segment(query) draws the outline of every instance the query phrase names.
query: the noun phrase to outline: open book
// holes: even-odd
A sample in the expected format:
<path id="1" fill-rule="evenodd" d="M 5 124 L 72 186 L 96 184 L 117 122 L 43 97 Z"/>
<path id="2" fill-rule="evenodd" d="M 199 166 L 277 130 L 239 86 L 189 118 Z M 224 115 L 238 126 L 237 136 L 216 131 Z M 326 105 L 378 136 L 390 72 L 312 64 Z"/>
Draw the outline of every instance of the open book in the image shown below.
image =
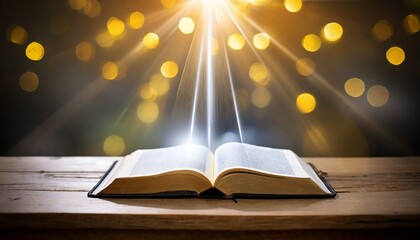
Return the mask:
<path id="1" fill-rule="evenodd" d="M 290 150 L 275 149 L 240 143 L 226 143 L 217 148 L 214 154 L 208 148 L 198 145 L 184 145 L 158 149 L 138 150 L 127 156 L 123 160 L 116 162 L 95 187 L 89 192 L 88 197 L 117 197 L 144 196 L 154 197 L 199 196 L 238 197 L 286 197 L 290 196 L 315 197 L 325 197 L 334 196 L 335 192 L 332 188 L 317 172 L 312 166 L 302 160 Z"/>

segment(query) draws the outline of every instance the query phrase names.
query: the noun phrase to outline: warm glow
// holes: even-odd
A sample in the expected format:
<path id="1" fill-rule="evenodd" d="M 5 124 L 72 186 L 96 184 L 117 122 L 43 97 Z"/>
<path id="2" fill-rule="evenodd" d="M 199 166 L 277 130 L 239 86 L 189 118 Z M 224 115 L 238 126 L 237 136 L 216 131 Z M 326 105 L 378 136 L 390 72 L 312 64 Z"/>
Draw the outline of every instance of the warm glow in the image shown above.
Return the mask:
<path id="1" fill-rule="evenodd" d="M 115 40 L 107 30 L 103 30 L 96 35 L 95 40 L 98 45 L 103 48 L 106 48 L 110 47 L 114 44 Z"/>
<path id="2" fill-rule="evenodd" d="M 73 10 L 80 10 L 87 4 L 88 0 L 70 0 L 68 1 L 70 6 Z"/>
<path id="3" fill-rule="evenodd" d="M 115 37 L 120 36 L 124 33 L 125 29 L 125 25 L 124 22 L 117 18 L 113 17 L 111 17 L 107 22 L 107 28 L 110 34 Z"/>
<path id="4" fill-rule="evenodd" d="M 154 101 L 144 101 L 140 102 L 137 108 L 137 116 L 139 119 L 140 120 L 145 123 L 152 123 L 156 121 L 159 115 L 159 107 Z"/>
<path id="5" fill-rule="evenodd" d="M 325 25 L 322 32 L 322 36 L 326 39 L 325 40 L 332 42 L 337 41 L 342 37 L 343 33 L 343 29 L 341 25 L 335 22 L 333 22 Z"/>
<path id="6" fill-rule="evenodd" d="M 112 62 L 107 62 L 103 65 L 102 70 L 102 75 L 104 79 L 109 80 L 115 80 L 118 76 L 119 70 L 117 64 L 116 64 Z"/>
<path id="7" fill-rule="evenodd" d="M 262 50 L 266 49 L 269 46 L 270 42 L 270 38 L 268 34 L 266 33 L 257 33 L 259 34 L 255 34 L 253 38 L 253 43 L 256 48 Z"/>
<path id="8" fill-rule="evenodd" d="M 389 98 L 389 93 L 387 88 L 383 86 L 379 85 L 375 85 L 371 87 L 370 87 L 367 93 L 367 99 L 370 105 L 374 107 L 380 107 L 384 105 L 388 102 Z"/>
<path id="9" fill-rule="evenodd" d="M 302 58 L 297 60 L 296 61 L 296 69 L 299 74 L 306 77 L 312 75 L 315 71 L 316 67 L 315 63 L 311 60 L 307 58 Z"/>
<path id="10" fill-rule="evenodd" d="M 298 109 L 301 113 L 306 114 L 311 112 L 314 111 L 314 110 L 316 106 L 316 101 L 314 96 L 308 93 L 303 93 L 299 95 L 296 100 L 296 105 Z"/>
<path id="11" fill-rule="evenodd" d="M 304 48 L 306 50 L 310 52 L 314 52 L 318 51 L 321 46 L 321 40 L 317 35 L 313 34 L 309 34 L 304 37 L 302 41 L 302 45 Z"/>
<path id="12" fill-rule="evenodd" d="M 76 55 L 79 60 L 83 62 L 88 62 L 94 59 L 95 55 L 95 49 L 93 45 L 87 42 L 80 42 L 76 47 Z"/>
<path id="13" fill-rule="evenodd" d="M 169 80 L 161 74 L 157 73 L 159 74 L 154 74 L 151 78 L 149 85 L 151 92 L 155 92 L 157 95 L 158 96 L 162 96 L 166 94 L 169 90 L 170 86 Z"/>
<path id="14" fill-rule="evenodd" d="M 22 27 L 17 25 L 13 25 L 15 26 L 12 26 L 8 37 L 9 41 L 10 41 L 16 44 L 22 45 L 26 41 L 27 37 L 27 31 Z"/>
<path id="15" fill-rule="evenodd" d="M 164 6 L 165 8 L 169 8 L 168 9 L 173 7 L 176 3 L 176 0 L 160 0 L 160 1 L 163 7 Z"/>
<path id="16" fill-rule="evenodd" d="M 157 97 L 157 92 L 153 89 L 151 88 L 149 84 L 142 84 L 138 89 L 137 95 L 138 95 L 141 99 L 154 101 Z"/>
<path id="17" fill-rule="evenodd" d="M 125 148 L 126 148 L 124 139 L 119 136 L 115 135 L 109 135 L 105 140 L 103 144 L 103 149 L 106 154 L 111 156 L 115 156 L 122 155 L 124 152 Z"/>
<path id="18" fill-rule="evenodd" d="M 173 78 L 177 76 L 178 72 L 178 66 L 175 62 L 171 61 L 166 61 L 168 62 L 163 63 L 161 67 L 161 72 L 164 77 L 169 78 Z"/>
<path id="19" fill-rule="evenodd" d="M 391 24 L 386 20 L 381 20 L 377 22 L 372 29 L 372 35 L 375 40 L 380 41 L 384 41 L 388 39 L 392 36 L 393 32 L 393 29 Z"/>
<path id="20" fill-rule="evenodd" d="M 83 7 L 83 12 L 89 17 L 93 18 L 99 16 L 101 12 L 102 8 L 102 7 L 98 0 L 88 0 L 87 4 Z"/>
<path id="21" fill-rule="evenodd" d="M 36 42 L 33 42 L 29 44 L 26 49 L 26 55 L 30 60 L 37 61 L 41 60 L 43 58 L 44 54 L 45 53 L 44 48 L 40 43 Z"/>
<path id="22" fill-rule="evenodd" d="M 394 46 L 395 47 L 391 47 L 386 53 L 386 57 L 390 64 L 391 63 L 393 65 L 399 65 L 404 62 L 405 58 L 405 54 L 403 50 L 400 47 Z"/>
<path id="23" fill-rule="evenodd" d="M 143 43 L 145 47 L 149 49 L 153 49 L 157 47 L 159 44 L 159 36 L 155 33 L 151 32 L 147 34 L 146 34 L 143 39 Z"/>
<path id="24" fill-rule="evenodd" d="M 228 44 L 230 48 L 235 50 L 239 50 L 243 48 L 245 44 L 245 40 L 243 36 L 241 34 L 237 33 L 233 34 L 228 38 Z"/>
<path id="25" fill-rule="evenodd" d="M 195 23 L 194 22 L 191 18 L 187 17 L 183 17 L 179 22 L 178 26 L 181 32 L 185 34 L 190 34 L 194 31 L 195 27 Z"/>
<path id="26" fill-rule="evenodd" d="M 269 91 L 264 87 L 258 87 L 252 92 L 251 99 L 252 103 L 258 108 L 264 108 L 268 106 L 270 104 L 271 100 L 271 95 Z"/>
<path id="27" fill-rule="evenodd" d="M 345 90 L 348 95 L 357 98 L 355 97 L 359 97 L 364 93 L 365 89 L 365 86 L 364 81 L 358 78 L 350 78 L 352 79 L 348 79 L 345 84 L 344 87 Z"/>
<path id="28" fill-rule="evenodd" d="M 419 32 L 420 29 L 419 16 L 415 14 L 411 14 L 407 16 L 406 16 L 403 23 L 404 24 L 404 28 L 408 34 L 414 34 L 418 32 Z"/>
<path id="29" fill-rule="evenodd" d="M 132 13 L 131 13 L 128 18 L 127 22 L 128 26 L 132 29 L 138 29 L 142 28 L 145 22 L 145 18 L 143 14 L 137 11 Z"/>
<path id="30" fill-rule="evenodd" d="M 219 43 L 217 39 L 213 38 L 212 39 L 212 56 L 214 56 L 218 54 L 219 52 Z"/>
<path id="31" fill-rule="evenodd" d="M 266 66 L 260 63 L 255 63 L 250 67 L 249 71 L 249 75 L 252 80 L 257 83 L 261 85 L 267 85 L 268 83 L 269 78 L 269 74 L 268 70 Z"/>
<path id="32" fill-rule="evenodd" d="M 35 73 L 31 72 L 25 72 L 25 73 L 21 75 L 19 82 L 20 86 L 24 91 L 28 92 L 32 92 L 36 90 L 38 88 L 39 82 L 38 76 Z"/>
<path id="33" fill-rule="evenodd" d="M 293 12 L 298 12 L 302 7 L 302 0 L 285 0 L 284 3 L 284 5 L 287 10 L 287 11 L 291 12 L 295 13 Z"/>

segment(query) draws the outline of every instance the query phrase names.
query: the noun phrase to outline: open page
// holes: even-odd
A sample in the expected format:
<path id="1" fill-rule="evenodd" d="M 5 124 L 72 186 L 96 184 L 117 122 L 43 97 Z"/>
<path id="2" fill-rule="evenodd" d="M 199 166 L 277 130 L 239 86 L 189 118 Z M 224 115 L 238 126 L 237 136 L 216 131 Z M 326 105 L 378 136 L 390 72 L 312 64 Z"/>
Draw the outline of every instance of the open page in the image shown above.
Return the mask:
<path id="1" fill-rule="evenodd" d="M 191 170 L 200 172 L 208 178 L 211 179 L 212 171 L 213 157 L 211 151 L 204 147 L 199 145 L 182 145 L 182 146 L 145 150 L 139 150 L 133 153 L 130 157 L 130 162 L 125 171 L 121 172 L 121 176 L 147 176 L 175 170 Z"/>
<path id="2" fill-rule="evenodd" d="M 297 159 L 293 158 L 292 152 L 288 150 L 275 149 L 240 143 L 227 143 L 218 148 L 215 153 L 215 174 L 216 178 L 221 172 L 234 168 L 244 168 L 258 171 L 270 174 L 282 175 L 298 177 L 308 177 L 308 176 Z"/>

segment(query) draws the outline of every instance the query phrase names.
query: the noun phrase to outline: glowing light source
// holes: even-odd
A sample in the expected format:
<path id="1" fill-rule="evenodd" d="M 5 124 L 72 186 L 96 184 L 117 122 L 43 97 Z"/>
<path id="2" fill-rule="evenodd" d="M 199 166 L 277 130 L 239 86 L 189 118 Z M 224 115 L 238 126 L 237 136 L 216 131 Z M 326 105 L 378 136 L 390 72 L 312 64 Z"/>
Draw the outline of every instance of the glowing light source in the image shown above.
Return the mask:
<path id="1" fill-rule="evenodd" d="M 102 8 L 101 4 L 96 0 L 88 0 L 87 4 L 83 7 L 83 12 L 84 12 L 86 16 L 93 18 L 99 16 L 101 12 Z"/>
<path id="2" fill-rule="evenodd" d="M 321 46 L 321 40 L 317 35 L 313 34 L 309 34 L 305 36 L 302 41 L 302 45 L 304 49 L 310 52 L 314 52 L 318 51 Z"/>
<path id="3" fill-rule="evenodd" d="M 125 30 L 125 26 L 124 22 L 117 18 L 113 17 L 112 17 L 108 19 L 107 24 L 107 28 L 109 32 L 111 35 L 116 37 L 121 35 L 123 34 Z"/>
<path id="4" fill-rule="evenodd" d="M 156 121 L 159 115 L 159 107 L 155 102 L 146 100 L 147 101 L 144 101 L 140 102 L 137 108 L 137 115 L 138 119 L 145 123 L 152 123 Z"/>
<path id="5" fill-rule="evenodd" d="M 26 55 L 30 60 L 37 61 L 41 60 L 43 57 L 45 52 L 44 48 L 40 43 L 36 42 L 33 42 L 29 44 L 26 49 Z"/>
<path id="6" fill-rule="evenodd" d="M 165 95 L 168 91 L 170 87 L 170 84 L 168 79 L 161 74 L 154 74 L 151 78 L 149 85 L 151 90 L 151 92 L 156 92 L 157 97 L 158 96 L 162 96 Z"/>
<path id="7" fill-rule="evenodd" d="M 31 72 L 25 72 L 25 73 L 21 75 L 19 82 L 20 86 L 24 91 L 28 92 L 32 92 L 36 90 L 38 88 L 39 82 L 38 76 L 35 73 Z"/>
<path id="8" fill-rule="evenodd" d="M 76 55 L 79 60 L 83 62 L 88 62 L 94 59 L 95 55 L 95 49 L 92 44 L 91 44 L 87 42 L 80 42 L 76 47 Z"/>
<path id="9" fill-rule="evenodd" d="M 341 25 L 335 22 L 332 22 L 327 24 L 323 27 L 322 36 L 328 41 L 333 42 L 337 41 L 342 37 L 343 33 L 343 29 Z"/>
<path id="10" fill-rule="evenodd" d="M 284 3 L 284 5 L 287 11 L 292 12 L 294 13 L 299 11 L 302 7 L 302 1 L 300 0 L 285 0 Z"/>
<path id="11" fill-rule="evenodd" d="M 386 20 L 381 20 L 377 22 L 376 22 L 371 31 L 373 38 L 378 41 L 384 41 L 388 39 L 392 36 L 393 32 L 393 29 L 391 24 Z"/>
<path id="12" fill-rule="evenodd" d="M 102 68 L 102 75 L 104 79 L 109 80 L 115 80 L 118 76 L 119 70 L 118 65 L 112 62 L 109 61 L 105 63 Z"/>
<path id="13" fill-rule="evenodd" d="M 347 94 L 352 97 L 359 97 L 364 93 L 365 89 L 365 86 L 364 81 L 358 78 L 350 78 L 352 79 L 348 79 L 345 83 L 344 88 Z"/>
<path id="14" fill-rule="evenodd" d="M 165 8 L 169 8 L 168 9 L 173 7 L 176 3 L 176 0 L 160 0 L 160 1 L 163 7 L 164 6 Z"/>
<path id="15" fill-rule="evenodd" d="M 268 70 L 266 66 L 260 63 L 256 63 L 252 64 L 249 70 L 249 75 L 252 80 L 257 83 L 261 85 L 267 85 L 268 83 L 269 78 L 269 74 Z"/>
<path id="16" fill-rule="evenodd" d="M 420 29 L 419 16 L 415 14 L 411 14 L 405 17 L 403 22 L 404 28 L 407 33 L 411 35 L 416 33 L 420 31 Z"/>
<path id="17" fill-rule="evenodd" d="M 212 40 L 212 56 L 214 56 L 218 54 L 219 52 L 219 44 L 218 40 L 213 37 Z"/>
<path id="18" fill-rule="evenodd" d="M 371 87 L 370 87 L 367 93 L 367 99 L 370 105 L 374 107 L 380 107 L 384 105 L 388 102 L 389 98 L 389 92 L 387 88 L 383 86 L 379 85 L 375 85 Z"/>
<path id="19" fill-rule="evenodd" d="M 308 93 L 303 93 L 299 95 L 296 100 L 296 104 L 297 108 L 301 113 L 306 114 L 311 112 L 314 111 L 314 110 L 316 106 L 316 100 L 314 96 Z"/>
<path id="20" fill-rule="evenodd" d="M 171 61 L 166 61 L 168 62 L 163 63 L 161 67 L 161 72 L 164 77 L 169 78 L 174 78 L 178 73 L 178 66 L 175 62 Z"/>
<path id="21" fill-rule="evenodd" d="M 315 64 L 313 61 L 307 58 L 302 58 L 297 60 L 296 61 L 296 69 L 299 74 L 306 77 L 309 76 L 315 72 L 316 65 Z"/>
<path id="22" fill-rule="evenodd" d="M 403 50 L 399 47 L 396 46 L 389 48 L 387 52 L 386 53 L 386 57 L 390 64 L 391 63 L 393 65 L 399 65 L 404 62 L 405 58 L 405 54 Z"/>
<path id="23" fill-rule="evenodd" d="M 149 33 L 148 33 L 144 36 L 143 41 L 144 46 L 149 49 L 153 49 L 157 47 L 159 44 L 159 36 L 155 33 L 151 32 Z"/>
<path id="24" fill-rule="evenodd" d="M 255 34 L 253 38 L 253 43 L 256 48 L 261 50 L 265 49 L 269 46 L 270 42 L 270 38 L 268 34 L 266 33 L 257 33 L 259 34 Z"/>
<path id="25" fill-rule="evenodd" d="M 230 35 L 228 39 L 228 44 L 230 48 L 235 50 L 239 50 L 243 48 L 245 44 L 245 40 L 243 36 L 241 34 L 237 33 Z"/>
<path id="26" fill-rule="evenodd" d="M 111 156 L 115 156 L 122 155 L 125 149 L 126 148 L 124 139 L 121 137 L 117 135 L 109 135 L 104 141 L 103 145 L 103 149 L 106 154 Z"/>
<path id="27" fill-rule="evenodd" d="M 248 2 L 255 6 L 260 6 L 269 4 L 271 1 L 272 0 L 247 0 Z"/>
<path id="28" fill-rule="evenodd" d="M 137 11 L 132 13 L 128 16 L 127 22 L 128 26 L 132 29 L 139 29 L 143 26 L 145 22 L 145 18 L 143 14 Z"/>
<path id="29" fill-rule="evenodd" d="M 115 40 L 107 30 L 104 30 L 100 32 L 95 36 L 95 40 L 97 44 L 101 47 L 106 48 L 110 47 L 114 44 Z"/>
<path id="30" fill-rule="evenodd" d="M 252 92 L 251 99 L 252 103 L 258 108 L 264 108 L 268 106 L 270 104 L 271 100 L 271 95 L 269 91 L 264 87 L 258 87 Z"/>
<path id="31" fill-rule="evenodd" d="M 178 26 L 181 32 L 185 34 L 192 34 L 190 33 L 194 32 L 195 27 L 195 23 L 194 22 L 191 18 L 187 17 L 183 17 L 179 22 Z"/>
<path id="32" fill-rule="evenodd" d="M 10 30 L 8 37 L 9 41 L 13 42 L 13 43 L 21 45 L 26 41 L 27 37 L 27 31 L 22 27 L 18 25 L 14 25 L 10 28 L 9 32 Z"/>
<path id="33" fill-rule="evenodd" d="M 137 96 L 141 98 L 141 99 L 154 101 L 155 100 L 157 96 L 157 92 L 153 89 L 151 88 L 149 84 L 142 84 L 138 89 Z"/>

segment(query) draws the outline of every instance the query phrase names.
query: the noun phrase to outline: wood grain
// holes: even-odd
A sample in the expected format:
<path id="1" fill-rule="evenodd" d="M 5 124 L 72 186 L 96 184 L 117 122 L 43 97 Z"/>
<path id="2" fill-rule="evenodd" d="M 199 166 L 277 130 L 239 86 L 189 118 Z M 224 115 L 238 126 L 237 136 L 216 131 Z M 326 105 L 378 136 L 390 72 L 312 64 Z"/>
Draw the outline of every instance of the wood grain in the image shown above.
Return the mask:
<path id="1" fill-rule="evenodd" d="M 263 200 L 241 199 L 236 203 L 231 200 L 205 199 L 92 199 L 85 195 L 89 191 L 116 158 L 104 157 L 1 157 L 0 162 L 0 229 L 16 229 L 20 228 L 53 230 L 54 229 L 100 229 L 158 231 L 184 231 L 188 230 L 201 231 L 267 231 L 271 232 L 304 230 L 309 231 L 335 229 L 409 229 L 417 233 L 416 229 L 420 229 L 420 157 L 396 158 L 304 158 L 313 163 L 322 171 L 338 193 L 337 197 L 332 199 L 277 199 Z"/>

